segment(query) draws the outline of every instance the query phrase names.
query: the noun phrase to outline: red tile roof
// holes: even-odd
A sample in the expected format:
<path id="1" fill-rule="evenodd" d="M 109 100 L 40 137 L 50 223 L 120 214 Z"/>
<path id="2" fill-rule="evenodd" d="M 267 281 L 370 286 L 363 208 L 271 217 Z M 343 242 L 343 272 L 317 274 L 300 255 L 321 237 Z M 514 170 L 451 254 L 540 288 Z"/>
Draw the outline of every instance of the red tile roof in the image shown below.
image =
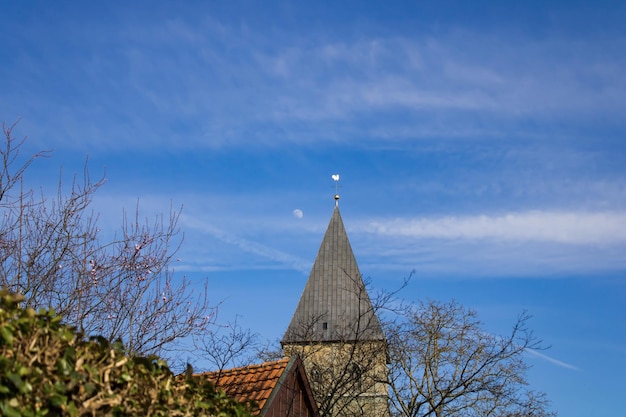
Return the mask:
<path id="1" fill-rule="evenodd" d="M 262 410 L 275 388 L 279 380 L 289 363 L 289 358 L 285 358 L 277 361 L 220 371 L 203 373 L 202 376 L 206 377 L 218 387 L 224 390 L 227 395 L 241 402 L 255 402 L 258 407 L 257 414 Z"/>

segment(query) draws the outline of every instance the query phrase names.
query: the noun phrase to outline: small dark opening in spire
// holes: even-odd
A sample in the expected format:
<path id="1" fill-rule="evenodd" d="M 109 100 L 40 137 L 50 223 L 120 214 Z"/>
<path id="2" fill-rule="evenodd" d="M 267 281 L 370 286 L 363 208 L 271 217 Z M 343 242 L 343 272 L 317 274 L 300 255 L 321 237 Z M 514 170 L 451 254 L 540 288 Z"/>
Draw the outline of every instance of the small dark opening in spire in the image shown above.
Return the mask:
<path id="1" fill-rule="evenodd" d="M 322 324 L 323 330 L 327 330 L 328 328 L 328 324 L 327 322 L 323 322 Z"/>

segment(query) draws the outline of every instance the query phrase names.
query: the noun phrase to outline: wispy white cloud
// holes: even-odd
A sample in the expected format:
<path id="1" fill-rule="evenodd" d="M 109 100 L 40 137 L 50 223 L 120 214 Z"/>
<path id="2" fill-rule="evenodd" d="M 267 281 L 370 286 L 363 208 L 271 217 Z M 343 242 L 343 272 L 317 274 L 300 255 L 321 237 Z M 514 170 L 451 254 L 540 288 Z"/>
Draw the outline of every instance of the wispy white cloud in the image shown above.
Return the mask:
<path id="1" fill-rule="evenodd" d="M 582 212 L 526 211 L 497 215 L 466 215 L 399 218 L 349 221 L 349 230 L 355 251 L 359 255 L 361 270 L 367 275 L 381 276 L 391 273 L 398 274 L 413 270 L 421 277 L 463 277 L 469 279 L 515 277 L 519 278 L 548 277 L 579 277 L 592 279 L 598 275 L 620 273 L 626 269 L 626 214 L 622 212 Z"/>
<path id="2" fill-rule="evenodd" d="M 597 213 L 529 211 L 499 215 L 457 216 L 426 218 L 408 218 L 371 221 L 361 226 L 362 230 L 379 235 L 423 238 L 462 239 L 490 239 L 510 241 L 534 241 L 553 242 L 565 244 L 609 244 L 626 242 L 626 212 L 601 212 Z"/>
<path id="3" fill-rule="evenodd" d="M 147 146 L 205 148 L 235 147 L 243 145 L 268 146 L 296 142 L 344 141 L 359 145 L 365 141 L 412 140 L 422 137 L 491 137 L 495 135 L 531 135 L 537 131 L 525 122 L 529 119 L 539 123 L 581 122 L 619 124 L 624 120 L 626 82 L 621 70 L 626 64 L 624 56 L 605 52 L 623 50 L 626 40 L 601 38 L 574 41 L 551 37 L 541 38 L 448 29 L 437 36 L 408 32 L 383 35 L 365 32 L 347 39 L 333 32 L 316 32 L 301 36 L 279 27 L 262 33 L 214 18 L 180 15 L 170 18 L 101 21 L 89 31 L 94 38 L 74 39 L 69 50 L 64 43 L 77 28 L 73 22 L 59 37 L 44 38 L 38 30 L 23 35 L 27 41 L 33 36 L 48 59 L 43 62 L 29 50 L 21 50 L 17 61 L 25 68 L 0 71 L 3 79 L 20 89 L 2 88 L 0 100 L 22 109 L 26 119 L 35 119 L 43 131 L 53 131 L 70 147 L 115 149 Z M 57 86 L 47 96 L 47 85 Z"/>
<path id="4" fill-rule="evenodd" d="M 375 38 L 341 42 L 330 41 L 311 47 L 281 49 L 280 45 L 260 59 L 269 74 L 274 74 L 278 62 L 281 77 L 286 84 L 300 87 L 288 91 L 304 94 L 311 103 L 309 118 L 321 118 L 326 110 L 327 117 L 335 118 L 341 110 L 344 116 L 390 108 L 403 108 L 416 111 L 458 110 L 485 111 L 492 118 L 498 114 L 509 117 L 530 116 L 538 119 L 563 118 L 574 111 L 579 118 L 608 112 L 621 114 L 619 103 L 624 104 L 617 91 L 623 91 L 626 86 L 619 70 L 624 61 L 610 54 L 603 55 L 599 50 L 615 49 L 626 40 L 614 39 L 590 39 L 583 42 L 552 38 L 495 37 L 489 34 L 472 32 L 451 32 L 435 38 L 427 36 Z M 295 102 L 297 96 L 278 89 L 279 96 L 290 97 Z M 294 116 L 305 117 L 305 113 L 296 106 Z"/>
<path id="5" fill-rule="evenodd" d="M 293 255 L 249 239 L 246 239 L 238 236 L 231 231 L 222 230 L 202 220 L 186 216 L 182 216 L 181 222 L 186 229 L 207 234 L 217 239 L 222 242 L 236 247 L 243 252 L 257 255 L 263 258 L 268 259 L 285 267 L 299 271 L 304 273 L 309 272 L 312 262 L 305 260 Z"/>
<path id="6" fill-rule="evenodd" d="M 344 214 L 349 235 L 363 273 L 369 276 L 399 276 L 415 269 L 420 276 L 450 275 L 471 278 L 491 277 L 593 276 L 598 273 L 626 269 L 626 213 L 618 211 L 579 212 L 573 211 L 527 211 L 498 214 L 384 218 L 358 218 L 364 215 L 352 209 Z M 278 268 L 308 273 L 328 220 L 320 208 L 306 210 L 312 215 L 297 219 L 275 199 L 275 194 L 250 196 L 207 194 L 176 194 L 170 195 L 143 195 L 140 200 L 141 217 L 151 218 L 158 213 L 166 213 L 174 197 L 174 208 L 184 203 L 185 207 L 179 225 L 185 237 L 180 254 L 182 262 L 176 265 L 177 270 L 198 271 L 240 269 L 255 270 Z M 137 201 L 136 197 L 117 194 L 115 196 L 101 195 L 95 201 L 103 229 L 113 231 L 119 226 L 123 205 L 132 212 Z M 257 204 L 250 206 L 251 199 Z"/>
<path id="7" fill-rule="evenodd" d="M 581 371 L 578 367 L 559 360 L 545 354 L 541 353 L 536 350 L 527 348 L 527 349 L 523 350 L 528 354 L 541 359 L 549 362 L 563 368 L 575 371 Z"/>

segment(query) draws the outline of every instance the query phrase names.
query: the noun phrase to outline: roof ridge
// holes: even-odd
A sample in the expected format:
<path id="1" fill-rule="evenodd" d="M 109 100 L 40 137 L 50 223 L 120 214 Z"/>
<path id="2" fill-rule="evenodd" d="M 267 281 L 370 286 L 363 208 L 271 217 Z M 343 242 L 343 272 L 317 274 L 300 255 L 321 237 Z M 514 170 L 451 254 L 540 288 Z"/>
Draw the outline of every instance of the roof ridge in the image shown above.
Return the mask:
<path id="1" fill-rule="evenodd" d="M 202 374 L 219 374 L 223 375 L 228 374 L 244 374 L 256 372 L 260 370 L 271 369 L 279 369 L 283 367 L 286 367 L 290 359 L 288 357 L 273 361 L 266 361 L 259 364 L 254 364 L 241 366 L 234 368 L 225 369 L 221 370 L 209 371 L 201 373 Z"/>

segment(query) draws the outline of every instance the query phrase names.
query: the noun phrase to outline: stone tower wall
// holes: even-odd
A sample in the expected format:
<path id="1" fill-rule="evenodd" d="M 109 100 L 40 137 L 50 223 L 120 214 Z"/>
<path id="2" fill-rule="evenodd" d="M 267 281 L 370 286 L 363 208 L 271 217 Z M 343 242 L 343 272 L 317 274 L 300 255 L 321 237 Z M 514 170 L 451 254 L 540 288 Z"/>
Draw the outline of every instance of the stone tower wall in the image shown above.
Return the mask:
<path id="1" fill-rule="evenodd" d="M 310 383 L 322 415 L 328 417 L 389 417 L 387 375 L 387 347 L 385 341 L 364 341 L 362 342 L 332 342 L 285 345 L 284 350 L 287 356 L 298 355 L 302 358 Z"/>

